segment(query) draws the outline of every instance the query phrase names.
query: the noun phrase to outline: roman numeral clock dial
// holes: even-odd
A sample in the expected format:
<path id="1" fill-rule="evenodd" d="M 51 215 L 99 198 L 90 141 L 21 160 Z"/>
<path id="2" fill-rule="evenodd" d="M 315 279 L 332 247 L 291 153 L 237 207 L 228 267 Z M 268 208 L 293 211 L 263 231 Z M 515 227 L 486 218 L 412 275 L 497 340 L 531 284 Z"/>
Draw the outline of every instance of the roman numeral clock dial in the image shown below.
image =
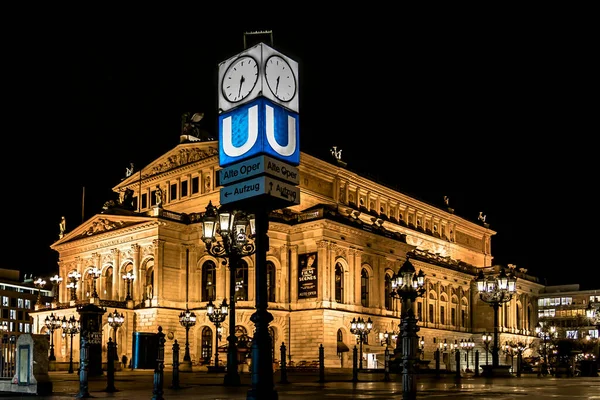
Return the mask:
<path id="1" fill-rule="evenodd" d="M 248 96 L 253 90 L 258 80 L 258 63 L 253 57 L 245 55 L 240 57 L 230 64 L 223 76 L 221 84 L 221 88 L 222 94 L 227 101 L 234 103 L 240 102 Z"/>
<path id="2" fill-rule="evenodd" d="M 272 55 L 267 60 L 265 64 L 265 76 L 268 88 L 276 98 L 283 102 L 290 102 L 296 95 L 296 77 L 293 70 L 288 62 L 282 57 L 278 55 Z"/>

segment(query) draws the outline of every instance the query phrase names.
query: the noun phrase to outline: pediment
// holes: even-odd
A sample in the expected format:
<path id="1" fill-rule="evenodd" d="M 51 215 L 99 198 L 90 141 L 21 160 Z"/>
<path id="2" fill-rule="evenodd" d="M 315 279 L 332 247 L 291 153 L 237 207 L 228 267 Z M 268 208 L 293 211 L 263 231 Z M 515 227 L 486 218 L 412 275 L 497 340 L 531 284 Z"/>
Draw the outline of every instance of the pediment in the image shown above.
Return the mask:
<path id="1" fill-rule="evenodd" d="M 143 224 L 155 221 L 155 218 L 149 217 L 118 215 L 102 214 L 98 214 L 82 224 L 72 231 L 67 233 L 60 239 L 51 246 L 52 247 L 69 242 L 83 239 L 113 231 L 124 229 Z"/>
<path id="2" fill-rule="evenodd" d="M 135 166 L 130 176 L 127 176 L 118 186 L 126 186 L 141 179 L 145 179 L 156 175 L 163 174 L 168 171 L 174 169 L 190 164 L 214 157 L 218 157 L 219 152 L 218 145 L 218 141 L 195 141 L 181 143 L 172 149 L 142 168 L 141 171 Z"/>

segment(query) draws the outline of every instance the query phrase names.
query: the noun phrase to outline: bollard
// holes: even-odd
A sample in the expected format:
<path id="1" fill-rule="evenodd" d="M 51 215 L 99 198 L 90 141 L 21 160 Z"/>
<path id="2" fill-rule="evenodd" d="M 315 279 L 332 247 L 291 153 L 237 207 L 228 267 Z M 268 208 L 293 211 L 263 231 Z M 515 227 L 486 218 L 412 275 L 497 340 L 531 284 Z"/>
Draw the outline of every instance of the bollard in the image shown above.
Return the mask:
<path id="1" fill-rule="evenodd" d="M 358 380 L 358 350 L 356 346 L 354 346 L 353 351 L 353 367 L 352 378 L 352 382 L 357 382 Z"/>
<path id="2" fill-rule="evenodd" d="M 479 369 L 479 352 L 477 349 L 475 352 L 475 377 L 479 377 L 480 376 Z"/>
<path id="3" fill-rule="evenodd" d="M 172 389 L 180 389 L 179 380 L 179 347 L 180 347 L 177 340 L 175 338 L 174 342 L 172 350 L 173 350 L 173 368 L 172 383 L 170 387 Z"/>
<path id="4" fill-rule="evenodd" d="M 286 347 L 283 341 L 280 347 L 281 368 L 280 384 L 281 383 L 285 383 L 283 384 L 289 383 L 287 379 L 287 375 L 286 356 Z"/>
<path id="5" fill-rule="evenodd" d="M 460 351 L 455 351 L 456 372 L 456 378 L 459 379 L 461 378 L 460 363 Z"/>
<path id="6" fill-rule="evenodd" d="M 320 344 L 319 351 L 319 382 L 325 382 L 324 363 L 324 349 L 323 344 Z"/>
<path id="7" fill-rule="evenodd" d="M 88 390 L 88 374 L 89 352 L 89 344 L 87 340 L 86 335 L 82 334 L 80 336 L 80 359 L 79 374 L 80 388 L 78 394 L 74 397 L 79 398 L 87 398 L 91 396 Z"/>
<path id="8" fill-rule="evenodd" d="M 435 353 L 434 351 L 435 367 L 435 376 L 436 378 L 440 378 L 440 350 L 438 349 L 436 349 Z"/>
<path id="9" fill-rule="evenodd" d="M 386 347 L 384 353 L 384 381 L 389 383 L 390 379 L 389 367 L 390 359 L 390 352 L 387 346 Z"/>
<path id="10" fill-rule="evenodd" d="M 163 393 L 163 381 L 164 359 L 164 352 L 165 336 L 162 332 L 162 328 L 160 325 L 158 328 L 158 349 L 157 362 L 154 373 L 153 395 L 151 400 L 164 400 Z"/>
<path id="11" fill-rule="evenodd" d="M 115 354 L 116 348 L 115 344 L 112 340 L 112 338 L 109 338 L 107 346 L 107 386 L 105 390 L 107 392 L 116 392 L 117 390 L 114 385 L 115 372 L 114 363 Z"/>

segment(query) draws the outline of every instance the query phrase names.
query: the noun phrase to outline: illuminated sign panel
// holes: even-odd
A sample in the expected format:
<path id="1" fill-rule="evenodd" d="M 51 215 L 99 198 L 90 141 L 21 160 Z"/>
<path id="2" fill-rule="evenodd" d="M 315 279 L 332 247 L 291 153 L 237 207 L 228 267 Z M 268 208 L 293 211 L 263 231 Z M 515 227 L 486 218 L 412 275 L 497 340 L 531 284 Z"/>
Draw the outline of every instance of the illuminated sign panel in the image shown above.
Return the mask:
<path id="1" fill-rule="evenodd" d="M 219 159 L 221 168 L 260 154 L 265 154 L 293 166 L 299 165 L 300 159 L 299 132 L 299 115 L 290 111 L 262 97 L 253 101 L 227 112 L 219 115 Z"/>

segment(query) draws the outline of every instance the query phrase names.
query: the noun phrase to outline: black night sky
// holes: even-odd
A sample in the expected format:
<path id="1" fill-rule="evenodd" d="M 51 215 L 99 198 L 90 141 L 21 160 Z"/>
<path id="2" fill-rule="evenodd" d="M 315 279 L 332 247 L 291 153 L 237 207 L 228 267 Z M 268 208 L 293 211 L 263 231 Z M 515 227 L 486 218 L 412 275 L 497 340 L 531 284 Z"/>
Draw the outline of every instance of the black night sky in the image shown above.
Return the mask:
<path id="1" fill-rule="evenodd" d="M 592 198 L 597 180 L 594 138 L 598 121 L 592 121 L 598 66 L 585 24 L 557 24 L 526 19 L 442 21 L 424 18 L 406 25 L 404 19 L 364 29 L 354 21 L 331 27 L 328 18 L 314 18 L 309 29 L 300 25 L 278 28 L 273 25 L 208 28 L 208 14 L 196 20 L 184 10 L 167 25 L 155 18 L 109 17 L 92 22 L 74 18 L 76 22 L 36 19 L 4 32 L 2 90 L 4 97 L 2 207 L 5 231 L 0 267 L 46 276 L 56 271 L 57 256 L 48 246 L 57 239 L 60 216 L 66 215 L 68 231 L 100 211 L 103 202 L 115 198 L 110 189 L 123 178 L 129 161 L 140 167 L 179 144 L 180 118 L 184 112 L 204 112 L 203 128 L 217 135 L 217 64 L 243 50 L 244 31 L 273 30 L 273 46 L 300 63 L 300 150 L 325 159 L 333 145 L 342 150 L 342 159 L 352 168 L 422 200 L 441 206 L 446 195 L 457 214 L 475 222 L 481 210 L 497 235 L 491 241 L 496 264 L 514 264 L 555 284 L 580 283 L 583 288 L 598 288 L 586 275 L 597 274 L 593 229 L 595 222 Z"/>

